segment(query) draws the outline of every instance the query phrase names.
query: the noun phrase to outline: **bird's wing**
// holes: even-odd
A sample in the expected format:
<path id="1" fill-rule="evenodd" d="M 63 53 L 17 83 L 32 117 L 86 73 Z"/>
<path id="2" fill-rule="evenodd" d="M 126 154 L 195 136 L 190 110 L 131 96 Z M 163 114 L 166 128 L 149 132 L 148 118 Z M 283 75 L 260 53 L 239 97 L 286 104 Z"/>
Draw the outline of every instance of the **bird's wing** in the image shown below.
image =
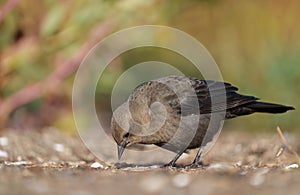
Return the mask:
<path id="1" fill-rule="evenodd" d="M 231 85 L 232 84 L 222 82 L 207 80 L 201 80 L 194 78 L 190 78 L 191 84 L 195 91 L 192 95 L 191 93 L 187 94 L 181 101 L 176 104 L 171 105 L 177 111 L 184 116 L 192 114 L 205 114 L 215 112 L 219 112 L 234 108 L 258 100 L 258 98 L 252 96 L 248 96 L 242 95 L 237 93 L 238 88 Z M 213 106 L 211 105 L 213 101 Z"/>

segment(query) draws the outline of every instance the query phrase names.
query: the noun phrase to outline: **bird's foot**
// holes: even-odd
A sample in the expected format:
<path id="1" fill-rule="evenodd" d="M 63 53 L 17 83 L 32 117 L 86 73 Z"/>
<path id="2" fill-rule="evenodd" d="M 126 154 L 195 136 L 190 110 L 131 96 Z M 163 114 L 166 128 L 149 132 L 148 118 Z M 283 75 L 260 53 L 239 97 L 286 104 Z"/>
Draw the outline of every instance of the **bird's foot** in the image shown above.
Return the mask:
<path id="1" fill-rule="evenodd" d="M 186 166 L 185 165 L 175 164 L 176 163 L 172 161 L 162 166 L 162 168 L 167 168 L 179 170 L 177 169 L 185 169 Z"/>
<path id="2" fill-rule="evenodd" d="M 165 168 L 170 168 L 175 169 L 176 167 L 176 166 L 175 162 L 172 162 L 172 161 L 168 163 L 163 165 L 162 167 Z"/>
<path id="3" fill-rule="evenodd" d="M 201 162 L 194 162 L 191 164 L 186 166 L 185 168 L 190 169 L 200 168 L 204 168 L 205 165 Z"/>

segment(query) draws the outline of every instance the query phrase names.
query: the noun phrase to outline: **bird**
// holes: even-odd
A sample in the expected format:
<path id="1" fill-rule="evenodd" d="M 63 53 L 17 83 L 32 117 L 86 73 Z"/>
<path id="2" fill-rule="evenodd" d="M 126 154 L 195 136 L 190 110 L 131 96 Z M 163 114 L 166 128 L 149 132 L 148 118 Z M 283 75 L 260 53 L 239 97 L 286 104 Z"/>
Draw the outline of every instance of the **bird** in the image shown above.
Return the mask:
<path id="1" fill-rule="evenodd" d="M 260 101 L 255 96 L 243 95 L 238 93 L 238 88 L 226 82 L 210 80 L 204 80 L 196 78 L 176 75 L 172 75 L 144 82 L 136 87 L 125 102 L 114 111 L 111 121 L 112 136 L 117 144 L 118 159 L 120 159 L 126 147 L 142 144 L 149 145 L 155 145 L 176 153 L 175 157 L 164 166 L 176 167 L 176 162 L 182 154 L 187 152 L 192 149 L 199 149 L 190 167 L 200 167 L 203 165 L 200 160 L 203 149 L 207 144 L 213 140 L 220 130 L 224 121 L 233 118 L 258 112 L 261 113 L 272 113 L 270 114 L 282 113 L 295 109 L 294 107 Z"/>

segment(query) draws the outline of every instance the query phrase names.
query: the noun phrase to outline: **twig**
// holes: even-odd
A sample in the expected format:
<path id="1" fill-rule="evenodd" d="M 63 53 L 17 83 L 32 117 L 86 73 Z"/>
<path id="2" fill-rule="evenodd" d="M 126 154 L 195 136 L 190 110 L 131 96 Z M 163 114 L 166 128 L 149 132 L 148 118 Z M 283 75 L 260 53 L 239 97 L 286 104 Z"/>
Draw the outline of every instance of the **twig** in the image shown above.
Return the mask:
<path id="1" fill-rule="evenodd" d="M 282 132 L 279 126 L 277 127 L 277 131 L 282 142 L 286 147 L 297 159 L 300 164 L 300 158 L 298 154 L 294 149 L 288 142 Z"/>

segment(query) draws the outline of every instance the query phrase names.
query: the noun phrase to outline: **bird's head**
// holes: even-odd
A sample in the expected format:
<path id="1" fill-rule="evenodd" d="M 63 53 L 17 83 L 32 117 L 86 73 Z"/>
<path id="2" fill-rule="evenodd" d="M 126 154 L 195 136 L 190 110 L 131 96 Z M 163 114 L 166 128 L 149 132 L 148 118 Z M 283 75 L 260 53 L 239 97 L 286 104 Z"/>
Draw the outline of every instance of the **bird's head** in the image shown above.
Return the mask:
<path id="1" fill-rule="evenodd" d="M 141 142 L 141 137 L 136 135 L 132 133 L 130 127 L 128 131 L 124 130 L 118 123 L 114 117 L 113 116 L 111 125 L 112 129 L 112 135 L 117 144 L 118 157 L 119 161 L 126 147 L 129 147 L 133 145 L 137 144 Z"/>
<path id="2" fill-rule="evenodd" d="M 120 159 L 125 149 L 130 146 L 136 146 L 139 144 L 150 144 L 151 139 L 150 135 L 160 128 L 164 124 L 165 116 L 165 110 L 161 104 L 154 104 L 149 106 L 149 97 L 138 96 L 134 93 L 130 96 L 129 100 L 120 106 L 114 111 L 111 123 L 112 135 L 117 144 L 118 150 L 118 158 Z M 152 125 L 150 129 L 151 123 Z"/>
<path id="3" fill-rule="evenodd" d="M 126 147 L 127 146 L 131 143 L 130 139 L 130 135 L 129 132 L 124 131 L 118 128 L 114 129 L 113 130 L 113 134 L 112 132 L 113 137 L 117 144 L 118 157 L 119 161 Z"/>
<path id="4" fill-rule="evenodd" d="M 120 112 L 123 111 L 118 109 L 114 112 L 114 116 L 113 116 L 111 121 L 112 135 L 117 144 L 118 154 L 119 161 L 125 149 L 126 148 L 133 145 L 137 144 L 141 142 L 141 137 L 134 133 L 131 123 L 131 119 L 127 116 L 127 112 Z"/>

